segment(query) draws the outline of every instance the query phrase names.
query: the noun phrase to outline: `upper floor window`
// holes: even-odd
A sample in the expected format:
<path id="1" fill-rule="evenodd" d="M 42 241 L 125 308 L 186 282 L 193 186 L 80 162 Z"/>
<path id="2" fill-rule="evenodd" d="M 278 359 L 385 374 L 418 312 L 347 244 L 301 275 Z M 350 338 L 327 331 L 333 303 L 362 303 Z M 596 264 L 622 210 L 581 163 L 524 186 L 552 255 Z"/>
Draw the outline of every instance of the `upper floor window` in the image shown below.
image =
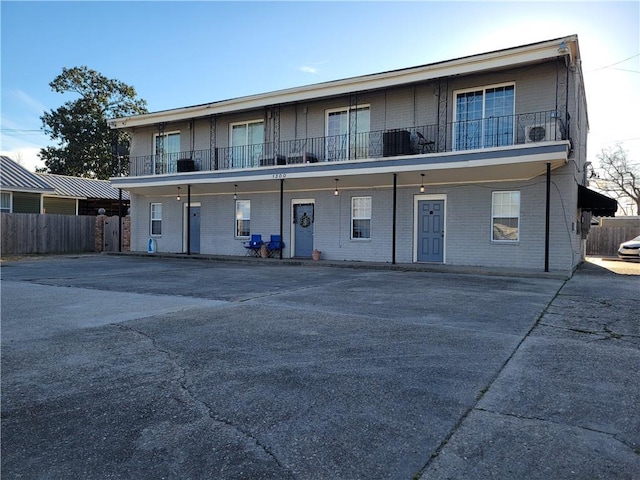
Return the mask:
<path id="1" fill-rule="evenodd" d="M 365 197 L 352 197 L 351 202 L 351 220 L 352 228 L 351 239 L 371 239 L 371 196 Z"/>
<path id="2" fill-rule="evenodd" d="M 151 235 L 162 235 L 162 203 L 150 203 L 150 229 Z"/>
<path id="3" fill-rule="evenodd" d="M 514 140 L 515 84 L 479 88 L 455 92 L 455 99 L 454 150 L 462 150 L 512 145 Z"/>
<path id="4" fill-rule="evenodd" d="M 257 121 L 253 121 L 231 124 L 230 128 L 231 144 L 230 160 L 232 168 L 237 168 L 257 166 L 260 158 L 263 156 L 264 130 L 264 123 L 261 119 Z"/>
<path id="5" fill-rule="evenodd" d="M 509 241 L 514 242 L 519 240 L 520 193 L 519 191 L 501 191 L 492 193 L 492 241 Z"/>
<path id="6" fill-rule="evenodd" d="M 250 200 L 236 200 L 235 205 L 235 215 L 236 223 L 235 236 L 238 238 L 245 238 L 250 236 Z"/>
<path id="7" fill-rule="evenodd" d="M 11 211 L 11 193 L 9 192 L 0 192 L 0 212 L 5 213 L 10 213 Z"/>
<path id="8" fill-rule="evenodd" d="M 367 158 L 369 154 L 370 107 L 366 105 L 364 106 L 327 110 L 326 115 L 326 157 L 329 161 Z"/>
<path id="9" fill-rule="evenodd" d="M 154 166 L 154 172 L 157 174 L 169 173 L 177 171 L 177 161 L 179 157 L 180 149 L 180 132 L 169 132 L 171 133 L 157 134 L 155 135 Z"/>

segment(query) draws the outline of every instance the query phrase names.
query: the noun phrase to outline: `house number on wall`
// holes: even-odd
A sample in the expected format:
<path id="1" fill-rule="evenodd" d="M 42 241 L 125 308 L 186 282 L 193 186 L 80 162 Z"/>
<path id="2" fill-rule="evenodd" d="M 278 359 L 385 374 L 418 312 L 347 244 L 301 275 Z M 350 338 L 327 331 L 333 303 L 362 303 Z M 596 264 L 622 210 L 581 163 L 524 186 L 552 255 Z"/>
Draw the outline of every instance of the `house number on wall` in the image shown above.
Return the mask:
<path id="1" fill-rule="evenodd" d="M 286 174 L 285 173 L 281 173 L 279 174 L 273 174 L 273 179 L 282 179 L 286 178 Z"/>

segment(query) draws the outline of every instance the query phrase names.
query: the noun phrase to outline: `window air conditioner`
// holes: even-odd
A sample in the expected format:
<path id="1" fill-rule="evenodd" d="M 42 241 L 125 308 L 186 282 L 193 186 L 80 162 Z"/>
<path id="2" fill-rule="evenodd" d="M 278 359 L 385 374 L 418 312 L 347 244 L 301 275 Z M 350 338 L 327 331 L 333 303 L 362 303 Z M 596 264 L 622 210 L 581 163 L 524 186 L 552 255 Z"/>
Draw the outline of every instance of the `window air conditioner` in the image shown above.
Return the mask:
<path id="1" fill-rule="evenodd" d="M 557 121 L 553 121 L 542 124 L 536 124 L 525 127 L 525 143 L 534 143 L 558 140 L 562 140 L 562 135 L 559 127 Z"/>

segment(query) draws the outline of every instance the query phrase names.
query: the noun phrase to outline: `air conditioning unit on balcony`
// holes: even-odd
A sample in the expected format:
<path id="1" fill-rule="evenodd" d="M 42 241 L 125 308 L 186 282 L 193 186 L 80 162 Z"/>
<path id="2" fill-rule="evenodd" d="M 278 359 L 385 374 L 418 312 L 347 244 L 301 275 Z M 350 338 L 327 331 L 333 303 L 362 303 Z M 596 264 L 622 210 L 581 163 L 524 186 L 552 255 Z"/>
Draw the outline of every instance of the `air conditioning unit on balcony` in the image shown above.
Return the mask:
<path id="1" fill-rule="evenodd" d="M 534 143 L 558 140 L 562 140 L 562 133 L 557 120 L 553 120 L 542 124 L 536 124 L 525 127 L 525 143 Z"/>
<path id="2" fill-rule="evenodd" d="M 196 170 L 196 168 L 194 160 L 190 159 L 181 159 L 177 160 L 177 172 L 191 172 Z"/>

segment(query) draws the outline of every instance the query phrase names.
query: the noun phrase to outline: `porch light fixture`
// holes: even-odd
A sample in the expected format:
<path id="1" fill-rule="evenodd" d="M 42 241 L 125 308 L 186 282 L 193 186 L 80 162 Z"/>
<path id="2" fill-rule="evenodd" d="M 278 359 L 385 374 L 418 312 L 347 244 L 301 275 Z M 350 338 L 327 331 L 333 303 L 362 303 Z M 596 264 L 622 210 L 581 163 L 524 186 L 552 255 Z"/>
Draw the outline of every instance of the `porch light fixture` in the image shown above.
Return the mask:
<path id="1" fill-rule="evenodd" d="M 559 46 L 558 49 L 558 53 L 561 55 L 566 55 L 570 53 L 569 49 L 564 41 L 562 41 Z"/>
<path id="2" fill-rule="evenodd" d="M 336 178 L 335 180 L 336 184 L 335 185 L 334 196 L 338 196 L 339 194 L 338 187 L 338 183 L 339 179 Z"/>
<path id="3" fill-rule="evenodd" d="M 424 178 L 425 174 L 423 173 L 421 173 L 422 180 L 421 183 L 420 190 L 419 188 L 420 193 L 424 193 L 425 189 L 424 184 Z"/>
<path id="4" fill-rule="evenodd" d="M 178 201 L 182 200 L 181 199 L 180 192 L 180 188 L 178 185 L 177 189 L 178 191 L 176 199 Z"/>
<path id="5" fill-rule="evenodd" d="M 237 198 L 237 184 L 234 184 L 234 193 L 233 197 L 235 201 Z"/>

